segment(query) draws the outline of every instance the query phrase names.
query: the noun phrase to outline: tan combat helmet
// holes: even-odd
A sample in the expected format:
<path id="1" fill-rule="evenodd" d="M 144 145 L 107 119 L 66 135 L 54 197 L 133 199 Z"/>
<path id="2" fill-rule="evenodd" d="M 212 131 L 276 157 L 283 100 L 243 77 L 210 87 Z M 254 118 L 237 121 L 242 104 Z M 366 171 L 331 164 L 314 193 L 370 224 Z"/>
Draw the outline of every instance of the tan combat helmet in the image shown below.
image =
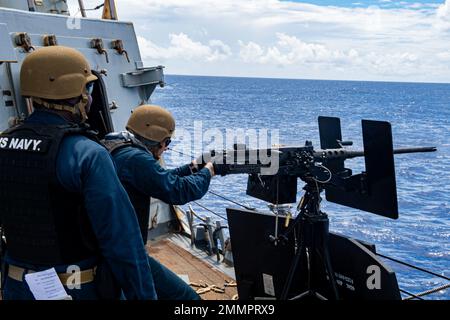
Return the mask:
<path id="1" fill-rule="evenodd" d="M 98 78 L 92 74 L 88 60 L 84 57 L 82 53 L 72 48 L 61 46 L 41 47 L 28 55 L 23 62 L 20 73 L 21 95 L 28 97 L 32 97 L 35 102 L 47 108 L 52 109 L 69 111 L 73 113 L 80 112 L 83 121 L 87 119 L 87 116 L 85 108 L 88 103 L 88 94 L 86 88 L 86 84 Z M 70 106 L 63 104 L 46 100 L 62 100 L 76 98 L 81 96 L 81 101 L 74 106 Z"/>
<path id="2" fill-rule="evenodd" d="M 175 121 L 171 113 L 162 107 L 155 105 L 143 105 L 135 108 L 128 121 L 126 128 L 136 134 L 148 140 L 156 142 L 161 142 L 168 138 L 171 138 L 175 129 Z"/>

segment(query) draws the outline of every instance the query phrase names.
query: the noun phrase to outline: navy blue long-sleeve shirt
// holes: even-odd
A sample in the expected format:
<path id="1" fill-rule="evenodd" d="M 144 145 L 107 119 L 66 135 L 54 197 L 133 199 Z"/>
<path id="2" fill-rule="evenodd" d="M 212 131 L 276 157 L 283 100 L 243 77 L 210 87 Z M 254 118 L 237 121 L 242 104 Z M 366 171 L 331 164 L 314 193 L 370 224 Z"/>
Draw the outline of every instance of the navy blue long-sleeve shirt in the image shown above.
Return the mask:
<path id="1" fill-rule="evenodd" d="M 121 184 L 116 172 L 113 162 L 107 150 L 102 146 L 86 137 L 79 135 L 67 136 L 62 142 L 57 158 L 57 177 L 62 186 L 69 191 L 83 194 L 85 207 L 100 248 L 102 257 L 107 261 L 116 279 L 119 283 L 127 299 L 155 299 L 156 297 L 153 279 L 148 261 L 147 254 L 143 245 L 138 223 L 133 207 L 125 190 Z M 29 123 L 58 124 L 65 124 L 65 119 L 53 113 L 42 111 L 36 111 L 25 121 Z M 59 265 L 57 269 L 64 270 L 64 266 Z M 10 261 L 10 263 L 20 264 L 20 262 Z M 40 266 L 29 266 L 35 268 Z"/>
<path id="2" fill-rule="evenodd" d="M 188 164 L 171 170 L 163 168 L 150 152 L 138 147 L 132 146 L 126 146 L 114 152 L 113 157 L 120 180 L 131 185 L 142 193 L 161 200 L 167 203 L 175 205 L 181 205 L 199 199 L 205 195 L 208 190 L 211 178 L 211 173 L 207 168 L 203 168 L 196 173 L 192 174 Z M 108 139 L 120 138 L 120 134 L 113 134 L 106 137 Z"/>

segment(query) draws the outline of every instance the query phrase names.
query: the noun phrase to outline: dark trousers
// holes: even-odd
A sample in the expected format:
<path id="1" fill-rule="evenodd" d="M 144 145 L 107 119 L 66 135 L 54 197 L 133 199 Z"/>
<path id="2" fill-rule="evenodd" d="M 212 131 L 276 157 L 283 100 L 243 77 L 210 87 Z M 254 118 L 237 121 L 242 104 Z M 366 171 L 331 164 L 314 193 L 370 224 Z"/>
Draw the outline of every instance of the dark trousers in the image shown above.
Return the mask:
<path id="1" fill-rule="evenodd" d="M 198 294 L 184 281 L 179 277 L 167 268 L 151 257 L 149 257 L 149 261 L 150 267 L 152 271 L 156 291 L 158 296 L 158 300 L 199 300 L 200 298 Z"/>
<path id="2" fill-rule="evenodd" d="M 167 268 L 151 257 L 148 257 L 149 264 L 153 277 L 158 300 L 199 300 L 200 298 L 192 288 L 179 277 Z M 6 276 L 3 300 L 35 300 L 25 280 L 21 282 L 17 281 Z M 97 286 L 95 282 L 90 282 L 92 283 L 83 284 L 80 289 L 75 289 L 69 290 L 66 286 L 65 288 L 68 294 L 75 300 L 94 300 L 101 299 Z"/>

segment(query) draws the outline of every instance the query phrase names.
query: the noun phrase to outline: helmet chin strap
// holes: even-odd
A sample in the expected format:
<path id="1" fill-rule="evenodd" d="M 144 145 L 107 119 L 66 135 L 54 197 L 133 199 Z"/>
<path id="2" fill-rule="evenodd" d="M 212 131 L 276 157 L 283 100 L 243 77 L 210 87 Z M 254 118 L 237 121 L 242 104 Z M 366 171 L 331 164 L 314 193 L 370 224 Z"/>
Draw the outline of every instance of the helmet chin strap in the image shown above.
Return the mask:
<path id="1" fill-rule="evenodd" d="M 83 93 L 79 102 L 72 106 L 45 101 L 41 98 L 33 97 L 33 101 L 42 106 L 49 109 L 62 111 L 66 111 L 70 112 L 74 115 L 79 115 L 83 124 L 88 118 L 86 110 L 89 108 L 92 101 L 86 93 Z"/>
<path id="2" fill-rule="evenodd" d="M 88 118 L 86 110 L 87 109 L 90 107 L 91 101 L 91 100 L 87 94 L 83 93 L 82 96 L 81 100 L 75 105 L 73 109 L 73 113 L 76 113 L 78 110 L 81 116 L 81 122 L 85 122 Z"/>

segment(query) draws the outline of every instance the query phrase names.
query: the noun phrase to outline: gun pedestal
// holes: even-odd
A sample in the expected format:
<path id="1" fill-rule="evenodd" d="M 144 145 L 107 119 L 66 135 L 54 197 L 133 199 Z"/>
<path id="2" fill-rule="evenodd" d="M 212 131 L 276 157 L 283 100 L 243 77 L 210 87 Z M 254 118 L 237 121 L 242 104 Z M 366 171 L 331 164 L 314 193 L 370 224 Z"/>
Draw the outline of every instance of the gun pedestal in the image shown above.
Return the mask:
<path id="1" fill-rule="evenodd" d="M 296 274 L 303 274 L 305 270 L 301 270 L 304 265 L 302 262 L 306 261 L 306 274 L 307 280 L 306 291 L 288 299 L 294 300 L 308 297 L 312 297 L 327 301 L 327 298 L 317 291 L 318 284 L 313 280 L 321 277 L 313 275 L 313 273 L 320 273 L 324 279 L 322 280 L 327 280 L 334 295 L 334 299 L 338 300 L 339 298 L 336 281 L 332 267 L 328 247 L 329 222 L 327 214 L 320 210 L 320 193 L 323 189 L 313 180 L 309 180 L 304 188 L 305 193 L 300 203 L 300 212 L 293 222 L 281 237 L 286 239 L 290 232 L 296 232 L 297 244 L 296 252 L 287 277 L 280 299 L 285 300 L 288 298 L 289 292 Z"/>

